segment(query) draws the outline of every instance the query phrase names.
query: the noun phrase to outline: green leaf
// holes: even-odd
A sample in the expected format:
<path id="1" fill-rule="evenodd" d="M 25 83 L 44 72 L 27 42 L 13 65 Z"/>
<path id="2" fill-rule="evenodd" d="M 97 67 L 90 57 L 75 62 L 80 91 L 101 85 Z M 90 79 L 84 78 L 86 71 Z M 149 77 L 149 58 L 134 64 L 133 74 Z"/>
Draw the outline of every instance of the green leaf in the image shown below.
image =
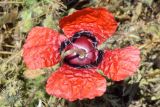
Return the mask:
<path id="1" fill-rule="evenodd" d="M 32 7 L 31 6 L 37 3 L 37 0 L 25 0 L 25 2 L 26 6 Z"/>
<path id="2" fill-rule="evenodd" d="M 33 8 L 33 15 L 37 17 L 44 14 L 44 11 L 42 7 L 38 6 L 38 7 Z"/>
<path id="3" fill-rule="evenodd" d="M 153 0 L 143 0 L 141 1 L 149 6 L 151 6 L 153 2 Z"/>
<path id="4" fill-rule="evenodd" d="M 144 32 L 149 33 L 155 36 L 160 37 L 160 24 L 155 22 L 151 22 L 153 23 L 148 23 L 147 26 L 146 26 L 143 28 Z"/>
<path id="5" fill-rule="evenodd" d="M 44 18 L 43 25 L 44 27 L 53 28 L 53 29 L 57 29 L 57 27 L 55 21 L 53 21 L 53 19 L 52 15 L 48 15 L 48 17 L 47 15 L 45 20 Z"/>
<path id="6" fill-rule="evenodd" d="M 30 19 L 22 20 L 20 23 L 20 32 L 24 32 L 24 33 L 29 31 L 33 26 L 33 22 L 31 18 Z"/>
<path id="7" fill-rule="evenodd" d="M 20 17 L 23 19 L 21 20 L 31 19 L 32 15 L 32 10 L 31 12 L 28 8 L 28 10 L 25 10 L 21 12 Z"/>

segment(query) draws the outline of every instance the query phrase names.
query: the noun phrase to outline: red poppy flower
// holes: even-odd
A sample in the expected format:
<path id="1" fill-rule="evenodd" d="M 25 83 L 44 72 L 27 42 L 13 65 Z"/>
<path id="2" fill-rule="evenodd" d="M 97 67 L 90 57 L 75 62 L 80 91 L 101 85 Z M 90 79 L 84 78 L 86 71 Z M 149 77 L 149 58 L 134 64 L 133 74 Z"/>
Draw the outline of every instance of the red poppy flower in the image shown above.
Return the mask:
<path id="1" fill-rule="evenodd" d="M 87 98 L 91 99 L 97 96 L 101 96 L 106 90 L 106 80 L 103 76 L 96 72 L 98 69 L 103 71 L 105 76 L 115 81 L 125 80 L 124 79 L 130 76 L 135 72 L 139 65 L 140 61 L 140 51 L 136 48 L 132 46 L 127 47 L 122 49 L 108 50 L 98 50 L 97 46 L 101 44 L 115 32 L 117 27 L 117 23 L 114 19 L 113 15 L 109 11 L 104 8 L 86 8 L 76 12 L 71 15 L 65 17 L 60 20 L 60 27 L 63 31 L 65 36 L 61 35 L 57 32 L 51 29 L 43 27 L 36 27 L 32 29 L 29 33 L 25 43 L 23 47 L 24 52 L 23 55 L 24 61 L 29 69 L 36 69 L 40 68 L 53 66 L 61 60 L 64 62 L 59 69 L 50 76 L 47 82 L 46 89 L 47 93 L 58 97 L 68 99 L 69 101 L 73 101 L 79 99 L 83 99 Z M 61 58 L 62 53 L 69 53 L 63 58 Z"/>

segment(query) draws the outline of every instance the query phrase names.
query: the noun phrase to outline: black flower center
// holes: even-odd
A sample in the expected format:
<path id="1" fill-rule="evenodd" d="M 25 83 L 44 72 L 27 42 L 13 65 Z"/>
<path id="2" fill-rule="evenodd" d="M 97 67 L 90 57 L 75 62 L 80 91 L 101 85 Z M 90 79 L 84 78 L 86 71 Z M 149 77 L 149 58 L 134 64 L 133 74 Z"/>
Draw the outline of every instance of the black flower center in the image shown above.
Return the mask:
<path id="1" fill-rule="evenodd" d="M 88 68 L 96 66 L 101 62 L 103 54 L 103 51 L 97 50 L 97 48 L 96 48 L 98 43 L 94 35 L 91 33 L 87 31 L 82 31 L 75 33 L 69 40 L 63 41 L 61 44 L 60 51 L 62 54 L 62 51 L 67 53 L 68 51 L 69 55 L 68 53 L 64 58 L 64 63 L 65 63 L 73 67 L 80 68 Z"/>

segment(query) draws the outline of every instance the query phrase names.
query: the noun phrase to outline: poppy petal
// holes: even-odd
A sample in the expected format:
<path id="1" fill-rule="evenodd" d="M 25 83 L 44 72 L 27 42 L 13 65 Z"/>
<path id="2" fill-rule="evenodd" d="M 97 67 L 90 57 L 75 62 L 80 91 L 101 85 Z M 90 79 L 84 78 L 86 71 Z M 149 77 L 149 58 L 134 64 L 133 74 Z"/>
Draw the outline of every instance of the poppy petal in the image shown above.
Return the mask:
<path id="1" fill-rule="evenodd" d="M 23 47 L 23 58 L 25 63 L 27 67 L 31 69 L 35 69 L 44 67 L 48 67 L 53 65 L 57 63 L 60 59 L 60 53 L 59 55 L 58 49 L 60 46 L 61 41 L 64 40 L 64 36 L 59 36 L 61 35 L 57 32 L 51 29 L 43 27 L 36 27 L 32 28 L 28 35 L 28 36 L 25 43 Z"/>
<path id="2" fill-rule="evenodd" d="M 84 8 L 86 9 L 79 10 L 68 16 L 66 16 L 60 20 L 60 26 L 64 33 L 68 38 L 74 35 L 76 32 L 83 31 L 83 30 L 92 32 L 97 38 L 100 44 L 101 43 L 103 42 L 112 35 L 116 30 L 118 24 L 117 23 L 115 20 L 113 15 L 109 11 L 104 8 Z"/>
<path id="3" fill-rule="evenodd" d="M 136 48 L 132 46 L 127 47 L 122 49 L 116 49 L 112 51 L 107 51 L 104 56 L 105 59 L 102 62 L 99 66 L 100 69 L 103 70 L 104 74 L 109 78 L 115 81 L 118 81 L 123 80 L 128 77 L 133 75 L 136 71 L 138 67 L 140 64 L 140 53 L 139 49 Z"/>
<path id="4" fill-rule="evenodd" d="M 66 66 L 67 65 L 62 65 L 64 66 L 60 68 L 49 77 L 48 82 L 47 80 L 46 90 L 48 94 L 56 96 L 62 98 L 68 99 L 69 101 L 73 101 L 78 99 L 81 100 L 85 98 L 93 99 L 94 98 L 97 96 L 101 96 L 106 90 L 106 79 L 99 74 L 94 70 L 88 69 L 78 69 Z"/>

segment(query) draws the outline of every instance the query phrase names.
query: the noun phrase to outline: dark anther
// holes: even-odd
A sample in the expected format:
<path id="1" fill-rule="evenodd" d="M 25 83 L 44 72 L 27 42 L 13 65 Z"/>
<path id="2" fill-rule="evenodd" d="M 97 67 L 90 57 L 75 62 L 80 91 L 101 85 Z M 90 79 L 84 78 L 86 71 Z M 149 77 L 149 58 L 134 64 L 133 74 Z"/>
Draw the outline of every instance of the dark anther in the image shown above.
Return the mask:
<path id="1" fill-rule="evenodd" d="M 62 51 L 65 52 L 69 51 L 73 51 L 73 52 L 65 56 L 64 57 L 64 63 L 65 63 L 73 67 L 80 68 L 90 68 L 95 66 L 99 66 L 97 65 L 102 61 L 103 57 L 103 51 L 99 50 L 97 50 L 97 47 L 98 43 L 95 37 L 91 32 L 87 31 L 81 31 L 76 33 L 72 36 L 72 37 L 67 40 L 66 40 L 61 43 L 60 52 L 62 55 Z"/>

